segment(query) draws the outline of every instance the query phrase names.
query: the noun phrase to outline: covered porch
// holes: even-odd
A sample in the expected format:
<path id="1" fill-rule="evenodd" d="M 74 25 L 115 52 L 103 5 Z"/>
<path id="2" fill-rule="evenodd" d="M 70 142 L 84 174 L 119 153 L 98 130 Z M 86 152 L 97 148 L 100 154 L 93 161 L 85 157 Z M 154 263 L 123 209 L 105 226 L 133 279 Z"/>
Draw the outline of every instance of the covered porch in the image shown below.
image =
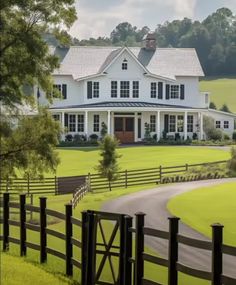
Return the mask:
<path id="1" fill-rule="evenodd" d="M 115 136 L 119 139 L 121 143 L 134 143 L 144 141 L 147 131 L 149 132 L 150 136 L 158 141 L 162 138 L 176 138 L 176 136 L 183 140 L 194 137 L 198 139 L 203 139 L 203 116 L 204 110 L 181 108 L 173 108 L 143 107 L 130 108 L 124 107 L 113 107 L 107 108 L 75 108 L 71 109 L 67 108 L 62 110 L 51 110 L 52 113 L 55 119 L 60 121 L 62 126 L 67 134 L 75 135 L 76 134 L 83 135 L 87 138 L 95 134 L 100 138 L 102 127 L 105 123 L 107 129 L 107 133 Z"/>

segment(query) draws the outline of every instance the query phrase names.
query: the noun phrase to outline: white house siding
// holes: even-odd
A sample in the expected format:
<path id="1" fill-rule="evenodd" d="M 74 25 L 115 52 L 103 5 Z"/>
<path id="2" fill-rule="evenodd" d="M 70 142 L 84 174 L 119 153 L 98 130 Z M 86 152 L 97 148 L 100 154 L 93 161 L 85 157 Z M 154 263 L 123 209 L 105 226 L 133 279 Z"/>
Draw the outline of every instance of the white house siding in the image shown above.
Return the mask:
<path id="1" fill-rule="evenodd" d="M 215 122 L 218 121 L 222 122 L 221 123 L 221 128 L 220 128 L 223 132 L 227 134 L 231 137 L 233 132 L 234 132 L 235 123 L 236 119 L 236 116 L 231 114 L 231 115 L 224 112 L 213 111 L 209 110 L 209 112 L 205 115 L 208 115 L 213 118 Z M 228 121 L 229 123 L 229 128 L 224 128 L 224 121 Z"/>

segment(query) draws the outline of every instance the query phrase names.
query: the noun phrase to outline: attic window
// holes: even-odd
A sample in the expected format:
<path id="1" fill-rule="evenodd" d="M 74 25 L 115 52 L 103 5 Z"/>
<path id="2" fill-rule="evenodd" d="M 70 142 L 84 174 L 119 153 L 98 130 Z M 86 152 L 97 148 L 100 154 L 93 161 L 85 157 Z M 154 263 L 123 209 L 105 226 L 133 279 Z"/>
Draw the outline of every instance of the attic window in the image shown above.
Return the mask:
<path id="1" fill-rule="evenodd" d="M 128 68 L 128 62 L 125 58 L 122 63 L 122 70 L 127 70 Z"/>

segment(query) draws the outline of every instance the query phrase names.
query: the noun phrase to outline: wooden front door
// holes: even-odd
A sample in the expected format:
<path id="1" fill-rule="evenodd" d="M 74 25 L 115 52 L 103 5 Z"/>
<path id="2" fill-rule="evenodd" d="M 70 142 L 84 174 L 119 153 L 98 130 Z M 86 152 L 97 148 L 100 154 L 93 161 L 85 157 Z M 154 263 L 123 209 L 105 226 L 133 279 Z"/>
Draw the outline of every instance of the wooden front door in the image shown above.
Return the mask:
<path id="1" fill-rule="evenodd" d="M 114 132 L 116 137 L 118 138 L 121 143 L 133 143 L 134 141 L 134 118 L 132 117 L 115 117 L 114 124 Z"/>

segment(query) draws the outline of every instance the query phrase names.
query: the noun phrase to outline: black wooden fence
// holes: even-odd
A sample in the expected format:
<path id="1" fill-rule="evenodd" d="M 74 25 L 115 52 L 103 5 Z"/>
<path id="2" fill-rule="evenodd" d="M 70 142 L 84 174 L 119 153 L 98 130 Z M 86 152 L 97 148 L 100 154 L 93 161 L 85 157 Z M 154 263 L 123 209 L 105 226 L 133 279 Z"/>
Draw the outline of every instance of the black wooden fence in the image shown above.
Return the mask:
<path id="1" fill-rule="evenodd" d="M 2 235 L 0 238 L 4 251 L 8 250 L 12 243 L 19 245 L 21 256 L 26 256 L 28 248 L 39 251 L 39 259 L 41 263 L 46 262 L 48 255 L 53 255 L 65 261 L 65 271 L 68 276 L 72 276 L 74 267 L 81 270 L 81 280 L 80 281 L 82 285 L 93 285 L 97 284 L 106 285 L 161 285 L 161 284 L 147 279 L 148 276 L 144 278 L 144 273 L 146 264 L 145 261 L 166 267 L 168 271 L 168 285 L 177 285 L 179 272 L 202 279 L 211 281 L 211 285 L 236 285 L 236 279 L 232 277 L 223 274 L 224 265 L 223 258 L 223 254 L 236 257 L 236 247 L 229 246 L 223 244 L 223 226 L 219 224 L 212 225 L 212 241 L 205 241 L 195 239 L 179 234 L 179 218 L 173 217 L 169 218 L 169 232 L 150 228 L 145 226 L 145 213 L 137 213 L 134 228 L 132 225 L 132 217 L 123 214 L 119 214 L 90 211 L 82 212 L 82 220 L 73 217 L 72 208 L 71 204 L 65 205 L 65 213 L 61 213 L 47 208 L 45 197 L 40 198 L 40 206 L 38 207 L 26 204 L 26 197 L 24 194 L 20 195 L 19 202 L 11 202 L 9 193 L 4 193 L 3 202 L 3 219 L 0 221 L 3 225 Z M 211 272 L 196 269 L 181 263 L 178 261 L 179 249 L 179 244 L 184 244 L 195 248 L 199 248 L 211 252 L 212 256 Z M 150 236 L 167 240 L 169 244 L 168 259 L 152 255 L 145 252 L 144 241 L 145 236 Z M 47 226 L 47 222 L 48 216 L 52 216 L 65 222 L 65 232 L 63 233 L 54 230 Z M 64 253 L 49 247 L 47 242 L 49 234 L 64 241 Z M 107 258 L 112 269 L 110 280 L 101 280 L 101 274 L 104 267 Z M 32 211 L 39 214 L 39 225 L 31 224 L 27 219 L 27 211 Z M 32 243 L 28 241 L 28 230 L 34 231 L 39 233 L 40 239 L 40 243 Z M 113 226 L 109 240 L 107 237 L 107 233 L 102 225 L 102 220 L 111 221 L 109 228 Z M 20 216 L 19 220 L 13 220 L 10 215 L 10 208 L 20 209 Z M 12 226 L 20 228 L 19 238 L 13 237 L 9 234 Z M 81 240 L 78 239 L 78 235 L 74 235 L 73 230 L 74 226 L 79 227 L 81 231 Z M 74 250 L 77 248 L 81 249 L 81 255 L 79 260 L 74 257 Z M 119 260 L 114 267 L 111 257 L 117 257 Z M 98 239 L 98 231 L 99 229 L 102 237 L 102 243 Z M 132 253 L 132 243 L 135 242 L 135 249 Z M 118 241 L 115 239 L 118 233 Z M 236 268 L 236 264 L 232 264 Z M 102 251 L 100 247 L 104 248 Z"/>
<path id="2" fill-rule="evenodd" d="M 187 164 L 175 166 L 160 166 L 155 168 L 151 168 L 130 170 L 126 170 L 118 172 L 118 178 L 114 181 L 111 182 L 111 188 L 121 188 L 121 187 L 125 188 L 129 187 L 134 186 L 159 183 L 170 182 L 167 178 L 176 175 L 180 176 L 185 174 L 198 167 L 205 167 L 218 166 L 222 164 L 226 164 L 228 161 L 217 161 L 213 162 L 194 164 Z M 106 178 L 102 177 L 98 174 L 89 174 L 91 190 L 93 191 L 100 190 L 109 189 L 109 184 Z M 205 178 L 211 179 L 216 178 L 222 178 L 216 173 L 212 174 Z M 196 177 L 192 177 L 192 179 L 200 180 L 203 176 L 196 175 Z"/>

